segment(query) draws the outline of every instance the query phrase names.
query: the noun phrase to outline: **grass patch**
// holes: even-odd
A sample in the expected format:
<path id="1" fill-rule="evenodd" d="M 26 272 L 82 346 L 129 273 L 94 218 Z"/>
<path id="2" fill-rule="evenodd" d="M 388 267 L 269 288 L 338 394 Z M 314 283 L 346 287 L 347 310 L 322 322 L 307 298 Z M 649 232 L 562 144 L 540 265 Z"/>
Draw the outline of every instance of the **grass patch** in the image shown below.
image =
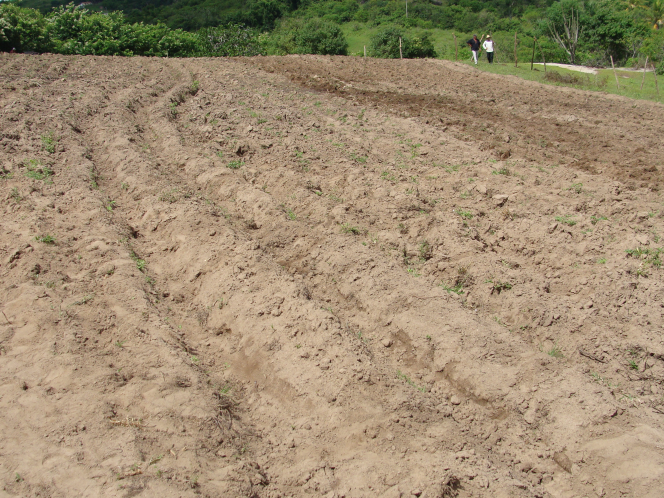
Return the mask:
<path id="1" fill-rule="evenodd" d="M 422 387 L 418 386 L 417 385 L 409 376 L 403 373 L 399 370 L 398 369 L 396 374 L 397 378 L 405 382 L 409 385 L 413 387 L 422 392 L 427 392 L 426 387 Z"/>
<path id="2" fill-rule="evenodd" d="M 454 293 L 458 295 L 462 295 L 464 293 L 463 288 L 463 283 L 457 283 L 453 286 L 451 286 L 443 282 L 440 285 L 443 289 L 449 293 Z"/>
<path id="3" fill-rule="evenodd" d="M 138 270 L 142 272 L 145 270 L 147 264 L 145 260 L 140 258 L 135 252 L 135 251 L 131 250 L 130 255 L 131 259 L 135 262 Z"/>
<path id="4" fill-rule="evenodd" d="M 25 162 L 24 165 L 26 169 L 25 176 L 32 179 L 41 181 L 50 182 L 50 177 L 55 173 L 48 166 L 42 165 L 41 161 L 36 159 L 32 159 Z"/>
<path id="5" fill-rule="evenodd" d="M 42 145 L 45 151 L 51 154 L 55 152 L 55 147 L 57 140 L 52 132 L 48 132 L 47 134 L 41 136 Z"/>
<path id="6" fill-rule="evenodd" d="M 502 167 L 501 169 L 495 170 L 492 171 L 492 175 L 499 175 L 510 176 L 511 174 L 510 170 L 506 167 Z"/>
<path id="7" fill-rule="evenodd" d="M 341 229 L 343 233 L 358 235 L 359 235 L 365 232 L 358 227 L 352 226 L 349 223 L 345 223 L 341 225 Z"/>
<path id="8" fill-rule="evenodd" d="M 245 164 L 244 161 L 238 160 L 234 160 L 227 163 L 226 167 L 230 169 L 238 169 L 244 165 Z"/>
<path id="9" fill-rule="evenodd" d="M 37 241 L 45 244 L 54 245 L 56 244 L 56 240 L 54 236 L 50 235 L 46 235 L 36 236 L 35 239 Z"/>
<path id="10" fill-rule="evenodd" d="M 551 348 L 545 352 L 542 345 L 540 345 L 540 351 L 544 352 L 548 355 L 554 358 L 561 358 L 565 357 L 562 351 L 559 347 L 557 343 L 556 341 Z"/>
<path id="11" fill-rule="evenodd" d="M 659 268 L 662 266 L 662 262 L 660 256 L 664 250 L 664 248 L 646 248 L 640 247 L 636 249 L 629 249 L 625 251 L 629 257 L 633 258 L 638 259 L 649 265 Z"/>
<path id="12" fill-rule="evenodd" d="M 555 217 L 555 221 L 565 224 L 569 226 L 573 226 L 577 224 L 579 222 L 576 220 L 574 220 L 572 216 L 568 215 L 562 215 L 564 216 L 559 216 Z"/>
<path id="13" fill-rule="evenodd" d="M 487 283 L 492 283 L 492 287 L 491 294 L 495 292 L 499 294 L 503 291 L 512 289 L 513 285 L 508 282 L 504 282 L 497 280 L 495 282 L 492 280 L 488 280 Z"/>
<path id="14" fill-rule="evenodd" d="M 577 194 L 578 194 L 582 193 L 583 189 L 583 184 L 581 183 L 577 183 L 573 184 L 565 190 L 573 191 Z"/>
<path id="15" fill-rule="evenodd" d="M 465 219 L 472 219 L 474 215 L 469 211 L 461 210 L 457 210 L 456 213 Z"/>

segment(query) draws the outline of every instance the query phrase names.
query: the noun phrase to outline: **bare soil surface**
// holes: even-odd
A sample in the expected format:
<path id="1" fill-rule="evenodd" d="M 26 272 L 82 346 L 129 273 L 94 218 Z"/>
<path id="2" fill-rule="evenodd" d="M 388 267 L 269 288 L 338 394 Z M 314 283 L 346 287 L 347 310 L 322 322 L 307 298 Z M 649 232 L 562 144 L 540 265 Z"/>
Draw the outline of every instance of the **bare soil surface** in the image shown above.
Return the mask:
<path id="1" fill-rule="evenodd" d="M 452 497 L 659 497 L 664 487 L 664 368 L 662 256 L 662 106 L 655 103 L 537 84 L 440 61 L 397 61 L 312 57 L 196 60 L 4 55 L 0 55 L 0 311 L 0 496 L 173 497 Z"/>

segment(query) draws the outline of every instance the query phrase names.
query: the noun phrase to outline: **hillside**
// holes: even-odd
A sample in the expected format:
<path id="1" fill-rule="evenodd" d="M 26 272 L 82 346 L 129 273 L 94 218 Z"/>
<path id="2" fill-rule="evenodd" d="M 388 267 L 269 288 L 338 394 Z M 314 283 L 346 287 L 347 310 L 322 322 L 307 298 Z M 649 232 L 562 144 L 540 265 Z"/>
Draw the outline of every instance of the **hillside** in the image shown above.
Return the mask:
<path id="1" fill-rule="evenodd" d="M 660 496 L 664 485 L 664 404 L 663 283 L 661 264 L 663 157 L 661 104 L 544 85 L 437 60 L 386 60 L 308 56 L 195 59 L 0 54 L 0 194 L 4 202 L 0 240 L 0 475 L 6 496 L 188 496 L 465 497 Z"/>

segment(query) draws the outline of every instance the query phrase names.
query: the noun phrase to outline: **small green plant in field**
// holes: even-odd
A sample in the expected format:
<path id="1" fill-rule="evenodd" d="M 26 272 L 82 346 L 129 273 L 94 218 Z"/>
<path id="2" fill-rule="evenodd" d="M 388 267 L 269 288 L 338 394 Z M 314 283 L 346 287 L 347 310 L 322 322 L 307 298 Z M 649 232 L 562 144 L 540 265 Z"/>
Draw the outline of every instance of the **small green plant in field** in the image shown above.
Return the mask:
<path id="1" fill-rule="evenodd" d="M 54 245 L 56 244 L 56 238 L 51 235 L 42 235 L 40 236 L 36 236 L 35 239 L 36 241 L 47 244 Z"/>
<path id="2" fill-rule="evenodd" d="M 191 84 L 189 88 L 189 92 L 192 96 L 197 94 L 197 93 L 199 89 L 199 82 L 198 80 L 194 80 Z"/>
<path id="3" fill-rule="evenodd" d="M 508 282 L 504 282 L 497 280 L 495 282 L 492 280 L 487 280 L 487 283 L 492 283 L 492 287 L 491 294 L 495 292 L 499 294 L 504 290 L 508 290 L 512 289 L 513 285 Z"/>
<path id="4" fill-rule="evenodd" d="M 424 260 L 429 260 L 432 256 L 432 250 L 430 245 L 427 240 L 423 240 L 420 244 L 418 250 L 421 259 Z"/>
<path id="5" fill-rule="evenodd" d="M 178 112 L 177 108 L 179 104 L 179 102 L 172 101 L 169 105 L 169 107 L 170 117 L 174 119 L 178 117 Z"/>
<path id="6" fill-rule="evenodd" d="M 603 216 L 591 216 L 591 222 L 594 226 L 595 225 L 600 221 L 608 220 L 607 219 L 607 217 Z"/>
<path id="7" fill-rule="evenodd" d="M 600 264 L 604 264 L 608 261 L 607 260 L 606 258 L 601 258 L 597 260 L 597 263 Z"/>
<path id="8" fill-rule="evenodd" d="M 564 355 L 561 350 L 558 346 L 556 341 L 550 350 L 546 351 L 546 354 L 552 357 L 556 358 L 560 358 L 564 357 Z M 542 347 L 540 347 L 540 350 L 542 350 Z"/>
<path id="9" fill-rule="evenodd" d="M 359 227 L 352 226 L 348 223 L 345 223 L 341 225 L 341 229 L 343 233 L 350 233 L 348 234 L 358 235 L 362 233 L 362 231 Z"/>
<path id="10" fill-rule="evenodd" d="M 633 359 L 629 361 L 629 365 L 630 369 L 637 370 L 639 369 L 638 363 L 634 360 Z"/>
<path id="11" fill-rule="evenodd" d="M 115 342 L 115 346 L 121 348 L 123 348 L 126 341 L 122 341 L 118 340 Z"/>
<path id="12" fill-rule="evenodd" d="M 352 153 L 351 156 L 351 158 L 355 161 L 359 163 L 364 164 L 367 162 L 368 157 L 366 156 L 360 156 L 354 153 Z"/>
<path id="13" fill-rule="evenodd" d="M 121 189 L 125 191 L 127 191 L 129 188 L 129 184 L 125 182 L 124 181 L 121 185 Z"/>
<path id="14" fill-rule="evenodd" d="M 620 387 L 620 383 L 615 384 L 610 381 L 610 380 L 603 377 L 597 373 L 595 372 L 591 372 L 590 374 L 593 379 L 593 380 L 610 388 L 619 387 Z"/>
<path id="15" fill-rule="evenodd" d="M 112 212 L 114 209 L 116 205 L 116 201 L 111 200 L 107 200 L 104 204 L 104 208 L 105 207 L 107 211 Z"/>
<path id="16" fill-rule="evenodd" d="M 453 173 L 459 171 L 461 165 L 455 164 L 457 165 L 444 165 L 446 164 L 439 165 L 434 163 L 434 166 L 441 167 L 448 173 Z"/>
<path id="17" fill-rule="evenodd" d="M 82 298 L 74 302 L 73 305 L 82 305 L 86 304 L 94 299 L 94 295 L 87 295 Z"/>
<path id="18" fill-rule="evenodd" d="M 41 136 L 42 145 L 45 151 L 51 154 L 55 152 L 55 145 L 57 140 L 52 132 L 48 132 L 47 134 Z"/>
<path id="19" fill-rule="evenodd" d="M 565 216 L 559 216 L 555 217 L 555 221 L 565 224 L 569 226 L 573 226 L 577 224 L 579 222 L 576 220 L 574 220 L 572 216 L 568 215 L 563 215 Z"/>
<path id="20" fill-rule="evenodd" d="M 244 161 L 238 160 L 233 160 L 226 165 L 227 168 L 234 169 L 238 169 L 244 165 Z"/>
<path id="21" fill-rule="evenodd" d="M 19 192 L 17 187 L 14 187 L 11 192 L 10 195 L 10 196 L 14 201 L 18 203 L 22 201 L 23 199 Z"/>
<path id="22" fill-rule="evenodd" d="M 13 178 L 13 173 L 5 168 L 0 166 L 0 180 L 5 180 Z"/>
<path id="23" fill-rule="evenodd" d="M 425 337 L 427 341 L 431 341 L 432 339 L 431 335 L 428 335 L 428 333 Z"/>
<path id="24" fill-rule="evenodd" d="M 402 380 L 411 386 L 422 392 L 426 392 L 426 388 L 424 387 L 420 387 L 405 374 L 403 373 L 399 370 L 397 370 L 397 374 L 396 375 L 398 379 Z"/>
<path id="25" fill-rule="evenodd" d="M 397 181 L 396 177 L 391 173 L 387 171 L 383 171 L 380 177 L 381 179 L 389 181 L 394 183 L 395 182 Z"/>
<path id="26" fill-rule="evenodd" d="M 499 175 L 510 176 L 511 174 L 510 170 L 506 167 L 502 167 L 502 168 L 497 170 L 493 170 L 492 173 L 494 175 Z"/>
<path id="27" fill-rule="evenodd" d="M 413 277 L 417 278 L 417 277 L 421 276 L 417 271 L 415 268 L 410 268 L 410 266 L 407 270 L 407 272 L 413 276 Z"/>
<path id="28" fill-rule="evenodd" d="M 581 183 L 577 183 L 573 184 L 565 190 L 569 190 L 579 194 L 583 191 L 583 184 Z"/>
<path id="29" fill-rule="evenodd" d="M 99 181 L 102 179 L 100 174 L 97 171 L 95 167 L 91 167 L 89 170 L 89 175 L 91 189 L 92 188 L 96 190 L 99 189 Z"/>
<path id="30" fill-rule="evenodd" d="M 217 157 L 222 158 L 223 158 L 224 154 L 223 151 L 217 151 L 216 154 Z"/>
<path id="31" fill-rule="evenodd" d="M 466 191 L 460 194 L 460 198 L 465 199 L 469 197 L 470 196 L 470 192 L 468 191 Z"/>
<path id="32" fill-rule="evenodd" d="M 473 218 L 473 214 L 469 211 L 459 209 L 455 212 L 463 218 L 466 219 L 471 219 Z"/>
<path id="33" fill-rule="evenodd" d="M 452 286 L 447 284 L 443 282 L 440 285 L 443 289 L 449 293 L 454 293 L 458 295 L 460 295 L 464 293 L 463 288 L 463 283 L 456 283 L 456 284 Z"/>
<path id="34" fill-rule="evenodd" d="M 25 162 L 24 165 L 26 168 L 25 176 L 32 179 L 39 180 L 50 181 L 49 178 L 53 175 L 53 171 L 47 166 L 42 165 L 41 161 L 34 159 Z"/>
<path id="35" fill-rule="evenodd" d="M 22 482 L 23 480 L 19 473 L 15 473 L 15 479 L 14 477 L 15 482 Z"/>
<path id="36" fill-rule="evenodd" d="M 286 211 L 287 217 L 291 220 L 296 220 L 297 217 L 293 210 L 289 208 L 287 208 Z"/>
<path id="37" fill-rule="evenodd" d="M 146 266 L 146 261 L 142 259 L 132 250 L 130 254 L 131 259 L 135 262 L 138 270 L 142 272 L 143 272 Z"/>
<path id="38" fill-rule="evenodd" d="M 664 248 L 646 248 L 640 247 L 636 249 L 629 249 L 625 251 L 628 255 L 630 257 L 641 260 L 645 263 L 654 267 L 659 268 L 662 266 L 662 262 L 660 256 L 664 252 Z"/>

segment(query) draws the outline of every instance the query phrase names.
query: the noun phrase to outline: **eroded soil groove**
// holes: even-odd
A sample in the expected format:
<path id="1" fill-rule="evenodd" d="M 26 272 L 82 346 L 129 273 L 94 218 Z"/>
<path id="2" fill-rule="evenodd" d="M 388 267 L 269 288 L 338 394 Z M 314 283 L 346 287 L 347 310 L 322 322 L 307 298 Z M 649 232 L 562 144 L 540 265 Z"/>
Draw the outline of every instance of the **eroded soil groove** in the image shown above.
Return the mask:
<path id="1" fill-rule="evenodd" d="M 8 496 L 424 496 L 659 496 L 664 485 L 662 295 L 661 105 L 486 75 L 442 61 L 384 61 L 318 57 L 193 60 L 4 55 L 0 56 L 2 239 L 0 243 L 0 422 L 0 479 Z"/>

